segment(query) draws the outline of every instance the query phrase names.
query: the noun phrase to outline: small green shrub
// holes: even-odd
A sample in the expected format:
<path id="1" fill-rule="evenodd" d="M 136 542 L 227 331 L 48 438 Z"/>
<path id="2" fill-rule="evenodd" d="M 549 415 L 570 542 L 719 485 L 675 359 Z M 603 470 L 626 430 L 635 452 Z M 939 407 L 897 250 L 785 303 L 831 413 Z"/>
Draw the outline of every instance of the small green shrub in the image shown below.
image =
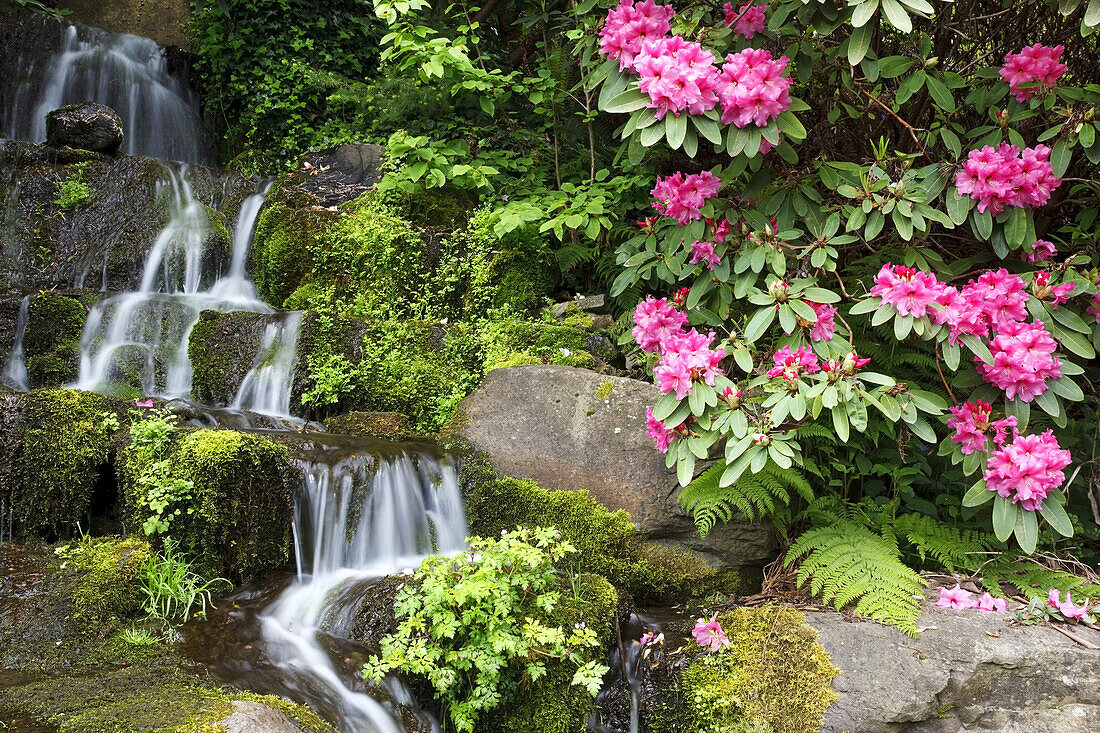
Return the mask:
<path id="1" fill-rule="evenodd" d="M 129 447 L 140 469 L 136 478 L 137 504 L 146 514 L 141 526 L 146 536 L 168 533 L 172 520 L 184 514 L 193 514 L 194 508 L 191 503 L 194 482 L 171 475 L 171 468 L 166 456 L 177 418 L 166 409 L 147 416 L 134 412 L 135 418 L 130 427 L 131 442 Z"/>
<path id="2" fill-rule="evenodd" d="M 606 669 L 589 650 L 601 644 L 596 630 L 578 621 L 573 627 L 553 624 L 553 614 L 563 599 L 554 564 L 575 550 L 552 529 L 506 531 L 497 539 L 470 538 L 467 552 L 455 559 L 436 556 L 426 559 L 397 597 L 398 632 L 383 638 L 381 656 L 372 656 L 364 668 L 364 676 L 377 682 L 394 669 L 427 678 L 438 697 L 447 702 L 450 719 L 459 731 L 472 732 L 481 715 L 502 705 L 523 680 L 534 684 L 562 666 L 574 669 L 571 684 L 582 687 L 594 699 Z"/>
<path id="3" fill-rule="evenodd" d="M 87 203 L 94 196 L 94 192 L 83 179 L 84 169 L 83 165 L 77 165 L 74 173 L 63 181 L 57 181 L 55 188 L 56 195 L 55 203 L 63 209 L 72 209 Z"/>

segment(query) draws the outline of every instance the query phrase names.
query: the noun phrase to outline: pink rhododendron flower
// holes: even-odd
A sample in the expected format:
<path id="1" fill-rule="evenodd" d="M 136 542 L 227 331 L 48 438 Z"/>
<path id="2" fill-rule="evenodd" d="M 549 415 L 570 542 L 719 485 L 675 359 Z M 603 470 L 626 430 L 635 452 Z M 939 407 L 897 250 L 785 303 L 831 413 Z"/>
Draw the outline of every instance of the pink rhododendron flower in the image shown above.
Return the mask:
<path id="1" fill-rule="evenodd" d="M 940 599 L 937 601 L 936 606 L 959 610 L 963 610 L 973 608 L 977 606 L 977 601 L 974 600 L 972 593 L 956 585 L 954 588 L 946 589 L 945 588 L 937 589 L 940 594 Z"/>
<path id="2" fill-rule="evenodd" d="M 649 632 L 645 632 L 640 638 L 638 643 L 643 646 L 647 646 L 654 643 L 664 643 L 664 637 L 663 633 Z"/>
<path id="3" fill-rule="evenodd" d="M 834 317 L 837 311 L 836 307 L 826 304 L 822 304 L 813 302 L 809 302 L 817 317 L 817 321 L 813 325 L 808 337 L 813 341 L 830 341 L 834 335 L 835 329 Z"/>
<path id="4" fill-rule="evenodd" d="M 653 369 L 662 393 L 675 392 L 678 399 L 682 399 L 690 391 L 692 382 L 701 381 L 712 387 L 716 376 L 721 372 L 719 365 L 726 355 L 724 348 L 710 349 L 715 335 L 713 331 L 708 334 L 700 334 L 693 328 L 690 332 L 674 334 L 665 339 L 661 346 L 662 359 L 660 364 Z"/>
<path id="5" fill-rule="evenodd" d="M 715 252 L 715 247 L 714 243 L 709 242 L 695 241 L 692 246 L 692 257 L 689 264 L 705 263 L 708 269 L 713 270 L 715 265 L 720 264 L 720 258 Z"/>
<path id="6" fill-rule="evenodd" d="M 151 399 L 143 401 L 135 400 L 135 406 L 141 408 L 152 408 L 154 405 L 154 401 Z"/>
<path id="7" fill-rule="evenodd" d="M 647 435 L 655 439 L 656 443 L 656 449 L 665 454 L 676 435 L 675 431 L 668 428 L 664 422 L 653 417 L 652 407 L 646 407 L 646 414 L 647 420 L 646 429 Z"/>
<path id="8" fill-rule="evenodd" d="M 911 315 L 918 317 L 935 314 L 936 310 L 932 305 L 944 290 L 944 285 L 937 280 L 934 274 L 925 272 L 908 267 L 885 264 L 875 278 L 875 285 L 868 291 L 871 295 L 881 297 L 884 303 L 890 304 L 902 316 Z"/>
<path id="9" fill-rule="evenodd" d="M 723 218 L 716 226 L 714 220 L 707 220 L 707 223 L 715 227 L 715 233 L 714 238 L 717 243 L 724 243 L 726 239 L 731 234 L 731 224 L 728 219 Z"/>
<path id="10" fill-rule="evenodd" d="M 610 10 L 600 34 L 600 52 L 619 62 L 621 72 L 633 66 L 635 58 L 647 41 L 661 39 L 669 33 L 674 10 L 671 6 L 658 5 L 652 0 L 635 3 L 630 0 L 622 0 L 618 6 Z"/>
<path id="11" fill-rule="evenodd" d="M 975 607 L 981 610 L 1001 613 L 1007 611 L 1007 603 L 1006 599 L 992 596 L 989 592 L 985 592 L 977 601 Z"/>
<path id="12" fill-rule="evenodd" d="M 653 353 L 658 351 L 661 344 L 668 340 L 672 335 L 682 333 L 688 321 L 686 314 L 679 311 L 664 298 L 659 300 L 649 297 L 637 306 L 633 315 L 635 326 L 631 333 L 642 350 Z"/>
<path id="13" fill-rule="evenodd" d="M 734 32 L 748 40 L 752 39 L 756 33 L 762 32 L 766 26 L 765 12 L 768 5 L 754 5 L 754 0 L 744 3 L 735 13 L 732 2 L 726 2 L 724 6 L 725 20 L 723 24 L 727 27 L 733 26 Z"/>
<path id="14" fill-rule="evenodd" d="M 781 377 L 790 382 L 797 380 L 802 373 L 811 374 L 817 373 L 820 369 L 818 358 L 808 346 L 801 346 L 792 352 L 790 346 L 785 346 L 773 355 L 774 367 L 767 373 L 769 377 Z"/>
<path id="15" fill-rule="evenodd" d="M 1056 607 L 1061 615 L 1067 619 L 1072 619 L 1080 621 L 1087 620 L 1089 613 L 1087 602 L 1084 605 L 1078 606 L 1073 603 L 1070 591 L 1066 591 L 1066 599 L 1063 603 L 1060 599 L 1060 591 L 1055 588 L 1051 588 L 1048 593 L 1048 600 L 1046 605 L 1052 607 Z"/>
<path id="16" fill-rule="evenodd" d="M 790 79 L 782 75 L 789 60 L 786 55 L 774 60 L 769 50 L 749 48 L 726 57 L 726 62 L 721 68 L 717 94 L 723 110 L 721 120 L 723 124 L 733 124 L 742 129 L 751 123 L 762 128 L 791 106 L 789 93 Z"/>
<path id="17" fill-rule="evenodd" d="M 993 407 L 981 400 L 967 401 L 962 405 L 949 408 L 953 416 L 945 421 L 948 427 L 956 431 L 951 437 L 953 441 L 961 445 L 961 452 L 966 455 L 985 449 L 987 440 L 986 432 L 990 427 L 990 418 Z"/>
<path id="18" fill-rule="evenodd" d="M 674 294 L 673 300 L 677 307 L 681 307 L 683 306 L 690 292 L 690 287 L 683 287 Z"/>
<path id="19" fill-rule="evenodd" d="M 1034 94 L 1037 88 L 1020 88 L 1025 84 L 1036 82 L 1048 88 L 1055 88 L 1059 77 L 1069 68 L 1058 60 L 1064 50 L 1063 46 L 1048 47 L 1038 43 L 1029 47 L 1025 47 L 1018 53 L 1009 53 L 1004 56 L 1005 64 L 998 74 L 1008 82 L 1012 93 L 1019 103 L 1027 102 Z"/>
<path id="20" fill-rule="evenodd" d="M 1069 465 L 1071 458 L 1070 452 L 1060 447 L 1052 431 L 1048 430 L 1041 435 L 1020 435 L 1011 443 L 991 453 L 984 476 L 988 489 L 1005 498 L 1011 498 L 1013 503 L 1019 503 L 1022 508 L 1029 511 L 1036 511 L 1050 492 L 1061 486 L 1065 479 L 1062 469 Z"/>
<path id="21" fill-rule="evenodd" d="M 678 36 L 645 42 L 634 60 L 633 70 L 639 75 L 639 89 L 651 98 L 647 106 L 655 110 L 655 116 L 660 120 L 670 111 L 675 117 L 686 111 L 694 115 L 701 114 L 715 107 L 718 101 L 715 90 L 720 81 L 712 53 L 704 49 L 697 43 L 686 41 Z"/>
<path id="22" fill-rule="evenodd" d="M 1054 244 L 1046 240 L 1037 240 L 1032 245 L 1031 252 L 1021 252 L 1021 259 L 1026 262 L 1031 263 L 1046 261 L 1057 255 L 1057 250 Z"/>
<path id="23" fill-rule="evenodd" d="M 1049 200 L 1052 191 L 1060 185 L 1061 179 L 1054 176 L 1049 160 L 1050 148 L 1044 144 L 1020 151 L 1018 147 L 1003 143 L 995 149 L 989 146 L 970 151 L 962 169 L 956 173 L 956 189 L 960 195 L 968 195 L 978 202 L 978 211 L 983 212 L 988 211 L 993 215 L 999 214 L 1006 205 L 1026 208 L 1042 206 Z"/>
<path id="24" fill-rule="evenodd" d="M 1004 390 L 1008 398 L 1029 402 L 1047 390 L 1047 379 L 1056 379 L 1061 376 L 1060 361 L 1053 353 L 1058 346 L 1041 322 L 1029 323 L 1008 322 L 999 325 L 997 333 L 989 343 L 989 348 L 993 358 L 993 364 L 986 364 L 975 357 L 977 371 L 988 382 Z"/>
<path id="25" fill-rule="evenodd" d="M 697 644 L 714 652 L 729 644 L 729 642 L 723 631 L 719 622 L 715 618 L 708 622 L 704 618 L 699 618 L 691 632 Z"/>
<path id="26" fill-rule="evenodd" d="M 1055 286 L 1050 285 L 1051 276 L 1049 272 L 1039 271 L 1033 275 L 1032 292 L 1038 300 L 1051 300 L 1052 308 L 1056 309 L 1061 303 L 1067 302 L 1070 293 L 1074 290 L 1075 284 L 1070 282 Z"/>
<path id="27" fill-rule="evenodd" d="M 656 200 L 651 205 L 661 213 L 674 219 L 682 226 L 701 218 L 701 210 L 707 199 L 716 195 L 722 184 L 722 180 L 707 171 L 696 174 L 685 175 L 679 172 L 664 178 L 659 178 L 651 193 Z"/>

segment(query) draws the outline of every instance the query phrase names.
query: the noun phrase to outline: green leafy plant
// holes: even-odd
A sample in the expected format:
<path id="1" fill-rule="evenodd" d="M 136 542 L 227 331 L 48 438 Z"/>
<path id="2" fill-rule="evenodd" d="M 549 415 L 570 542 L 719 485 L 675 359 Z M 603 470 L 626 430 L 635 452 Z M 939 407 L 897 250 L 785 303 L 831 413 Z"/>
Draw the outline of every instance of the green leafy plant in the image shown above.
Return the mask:
<path id="1" fill-rule="evenodd" d="M 156 646 L 162 643 L 161 638 L 156 634 L 146 629 L 135 626 L 131 626 L 122 632 L 121 637 L 124 642 L 133 646 Z"/>
<path id="2" fill-rule="evenodd" d="M 197 615 L 204 618 L 208 606 L 212 607 L 211 594 L 220 584 L 231 588 L 231 583 L 225 578 L 204 579 L 193 570 L 190 563 L 177 551 L 175 541 L 166 538 L 162 551 L 158 555 L 152 556 L 143 564 L 139 578 L 145 600 L 144 608 L 149 617 L 165 622 L 190 619 L 197 605 Z"/>
<path id="3" fill-rule="evenodd" d="M 426 559 L 398 594 L 395 608 L 399 631 L 383 639 L 381 656 L 372 656 L 364 668 L 364 676 L 377 682 L 393 669 L 425 677 L 448 707 L 451 720 L 459 731 L 472 732 L 481 714 L 502 704 L 522 678 L 533 683 L 546 676 L 551 665 L 569 665 L 576 668 L 571 681 L 595 697 L 607 668 L 588 651 L 599 644 L 593 629 L 581 627 L 569 629 L 553 625 L 552 616 L 561 596 L 554 563 L 575 550 L 552 529 L 519 529 L 490 539 L 470 538 L 467 551 L 456 558 L 434 556 Z"/>
<path id="4" fill-rule="evenodd" d="M 192 481 L 171 476 L 169 462 L 165 455 L 177 421 L 177 417 L 165 409 L 148 415 L 135 412 L 130 428 L 131 443 L 129 449 L 137 456 L 137 465 L 143 466 L 136 479 L 139 506 L 148 512 L 142 523 L 142 528 L 146 536 L 168 534 L 173 519 L 185 513 L 192 514 L 195 507 L 188 505 L 195 487 Z"/>
<path id="5" fill-rule="evenodd" d="M 92 199 L 94 192 L 83 179 L 84 167 L 78 165 L 74 174 L 68 177 L 63 181 L 57 181 L 55 188 L 56 194 L 55 203 L 63 209 L 71 209 L 81 206 Z"/>

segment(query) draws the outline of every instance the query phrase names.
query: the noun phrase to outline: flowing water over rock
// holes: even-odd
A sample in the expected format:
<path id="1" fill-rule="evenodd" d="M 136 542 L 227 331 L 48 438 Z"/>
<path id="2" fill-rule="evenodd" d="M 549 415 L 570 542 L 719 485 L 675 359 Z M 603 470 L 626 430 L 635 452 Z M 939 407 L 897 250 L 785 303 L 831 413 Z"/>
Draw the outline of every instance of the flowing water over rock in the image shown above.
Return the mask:
<path id="1" fill-rule="evenodd" d="M 247 591 L 227 601 L 237 609 L 229 613 L 229 632 L 217 630 L 218 622 L 191 631 L 204 636 L 190 641 L 192 653 L 225 681 L 309 703 L 346 733 L 402 733 L 406 728 L 392 702 L 408 705 L 412 699 L 395 680 L 383 691 L 369 686 L 357 676 L 366 651 L 347 641 L 366 592 L 381 577 L 415 567 L 429 553 L 455 554 L 463 550 L 466 524 L 455 467 L 448 457 L 439 457 L 425 447 L 343 439 L 337 447 L 329 446 L 299 460 L 303 480 L 296 498 L 295 539 L 298 575 L 287 587 L 266 594 Z M 418 725 L 424 730 L 435 727 L 426 714 L 418 713 Z"/>
<path id="2" fill-rule="evenodd" d="M 122 117 L 125 136 L 124 150 L 131 155 L 143 155 L 168 160 L 206 164 L 213 161 L 212 149 L 201 122 L 197 96 L 169 74 L 165 51 L 153 41 L 136 36 L 110 34 L 97 29 L 40 18 L 21 20 L 22 32 L 5 52 L 15 59 L 15 67 L 9 67 L 10 77 L 0 83 L 0 131 L 11 139 L 43 142 L 46 138 L 45 114 L 68 103 L 99 102 L 112 108 Z"/>
<path id="3" fill-rule="evenodd" d="M 22 299 L 17 318 L 13 347 L 5 366 L 1 382 L 14 389 L 21 391 L 25 391 L 29 389 L 28 375 L 26 366 L 24 350 L 24 339 L 29 312 L 30 294 Z"/>

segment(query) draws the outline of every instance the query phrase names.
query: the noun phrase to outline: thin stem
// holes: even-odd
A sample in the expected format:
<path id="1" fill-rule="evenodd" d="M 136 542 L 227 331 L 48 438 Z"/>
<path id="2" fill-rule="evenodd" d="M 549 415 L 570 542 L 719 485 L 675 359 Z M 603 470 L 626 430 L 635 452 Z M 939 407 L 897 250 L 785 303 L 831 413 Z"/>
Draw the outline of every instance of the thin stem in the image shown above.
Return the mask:
<path id="1" fill-rule="evenodd" d="M 875 96 L 860 88 L 859 92 L 880 106 L 885 110 L 907 129 L 912 137 L 915 143 L 927 159 L 932 163 L 936 162 L 930 155 L 924 146 L 920 141 L 913 126 L 900 117 L 891 107 L 885 104 Z"/>

